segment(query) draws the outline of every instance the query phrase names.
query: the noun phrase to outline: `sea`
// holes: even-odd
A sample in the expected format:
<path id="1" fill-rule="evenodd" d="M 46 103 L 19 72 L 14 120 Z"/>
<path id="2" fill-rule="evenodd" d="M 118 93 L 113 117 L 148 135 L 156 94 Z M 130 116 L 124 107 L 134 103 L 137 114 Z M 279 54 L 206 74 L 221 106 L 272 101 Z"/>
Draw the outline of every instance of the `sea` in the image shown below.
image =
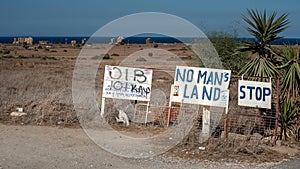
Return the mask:
<path id="1" fill-rule="evenodd" d="M 35 36 L 31 36 L 33 39 L 33 43 L 38 45 L 39 41 L 46 41 L 51 44 L 61 43 L 62 44 L 67 44 L 71 43 L 72 40 L 75 40 L 80 43 L 83 39 L 89 40 L 89 42 L 105 43 L 109 43 L 110 42 L 112 38 L 117 39 L 117 37 L 103 37 L 91 38 L 87 36 Z M 145 44 L 147 38 L 151 38 L 154 43 L 189 43 L 193 42 L 196 38 L 180 38 L 180 40 L 170 37 L 136 37 L 132 36 L 134 37 L 128 37 L 124 39 L 125 44 L 126 43 L 139 44 Z M 275 41 L 270 44 L 279 45 L 295 45 L 300 44 L 300 38 L 283 38 Z M 18 38 L 18 36 L 12 37 L 1 37 L 0 35 L 0 43 L 12 43 L 14 39 L 14 38 Z M 237 38 L 238 41 L 255 41 L 255 39 L 253 38 Z M 19 37 L 26 37 L 24 36 L 19 36 Z"/>

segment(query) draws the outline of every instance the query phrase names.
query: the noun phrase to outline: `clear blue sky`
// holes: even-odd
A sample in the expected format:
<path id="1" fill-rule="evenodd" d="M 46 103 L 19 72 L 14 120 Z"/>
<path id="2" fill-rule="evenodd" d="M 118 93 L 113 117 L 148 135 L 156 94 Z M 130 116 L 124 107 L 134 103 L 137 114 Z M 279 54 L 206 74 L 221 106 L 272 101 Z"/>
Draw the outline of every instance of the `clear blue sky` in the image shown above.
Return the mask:
<path id="1" fill-rule="evenodd" d="M 300 38 L 300 0 L 206 0 L 85 0 L 50 0 L 46 1 L 42 0 L 0 0 L 0 36 L 89 36 L 102 26 L 113 20 L 126 15 L 141 12 L 160 12 L 169 13 L 187 19 L 206 33 L 212 31 L 216 31 L 233 32 L 235 29 L 241 37 L 250 36 L 243 28 L 244 23 L 241 18 L 241 14 L 245 14 L 247 8 L 263 10 L 265 8 L 269 11 L 277 11 L 281 14 L 286 11 L 289 14 L 290 26 L 282 35 L 289 37 L 295 37 Z"/>

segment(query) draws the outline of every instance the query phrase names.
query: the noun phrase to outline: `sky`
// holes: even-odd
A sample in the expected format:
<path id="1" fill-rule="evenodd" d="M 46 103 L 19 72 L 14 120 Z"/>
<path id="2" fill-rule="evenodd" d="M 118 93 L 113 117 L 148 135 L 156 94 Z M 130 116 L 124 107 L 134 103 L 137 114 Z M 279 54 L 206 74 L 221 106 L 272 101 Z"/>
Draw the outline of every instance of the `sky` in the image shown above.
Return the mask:
<path id="1" fill-rule="evenodd" d="M 110 22 L 121 17 L 131 14 L 143 12 L 162 12 L 178 16 L 187 20 L 206 33 L 214 31 L 220 31 L 228 33 L 237 32 L 239 37 L 251 37 L 245 29 L 246 24 L 242 19 L 242 15 L 246 13 L 246 8 L 262 10 L 265 9 L 270 12 L 277 11 L 279 15 L 286 12 L 290 21 L 289 28 L 279 35 L 291 38 L 300 38 L 300 4 L 299 0 L 210 0 L 84 0 L 50 0 L 46 1 L 38 0 L 0 0 L 0 36 L 90 36 L 100 28 Z"/>

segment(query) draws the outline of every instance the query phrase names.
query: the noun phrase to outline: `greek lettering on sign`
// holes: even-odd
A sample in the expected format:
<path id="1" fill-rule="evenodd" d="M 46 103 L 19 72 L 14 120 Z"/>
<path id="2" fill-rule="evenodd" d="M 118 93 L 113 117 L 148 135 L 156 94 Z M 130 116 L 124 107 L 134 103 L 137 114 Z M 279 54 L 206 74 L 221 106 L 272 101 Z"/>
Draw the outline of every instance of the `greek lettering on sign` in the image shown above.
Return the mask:
<path id="1" fill-rule="evenodd" d="M 152 70 L 148 69 L 132 68 L 116 66 L 111 66 L 107 65 L 105 68 L 104 78 L 103 91 L 103 97 L 110 98 L 127 99 L 132 100 L 136 100 L 149 101 L 150 99 L 151 90 L 152 76 Z"/>

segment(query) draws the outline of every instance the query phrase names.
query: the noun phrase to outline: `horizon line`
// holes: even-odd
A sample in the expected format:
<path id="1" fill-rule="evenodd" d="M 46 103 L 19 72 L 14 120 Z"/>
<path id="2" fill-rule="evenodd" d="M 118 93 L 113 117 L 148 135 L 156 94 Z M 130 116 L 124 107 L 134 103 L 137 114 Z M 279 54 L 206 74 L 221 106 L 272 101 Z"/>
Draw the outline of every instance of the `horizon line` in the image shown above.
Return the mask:
<path id="1" fill-rule="evenodd" d="M 0 39 L 2 37 L 16 38 L 23 37 L 67 37 L 79 37 L 90 38 L 93 36 L 85 35 L 0 35 Z M 144 38 L 177 38 L 200 38 L 198 37 L 178 37 L 160 36 L 132 36 L 126 37 L 122 36 L 125 38 L 133 37 Z M 119 36 L 94 36 L 93 37 L 108 38 L 112 38 L 121 37 Z M 300 39 L 300 37 L 296 37 L 286 36 L 280 39 L 287 39 L 285 38 L 294 39 Z M 247 36 L 238 36 L 234 38 L 247 38 L 247 39 L 251 38 L 255 39 L 255 37 Z M 209 37 L 208 35 L 207 37 Z"/>

